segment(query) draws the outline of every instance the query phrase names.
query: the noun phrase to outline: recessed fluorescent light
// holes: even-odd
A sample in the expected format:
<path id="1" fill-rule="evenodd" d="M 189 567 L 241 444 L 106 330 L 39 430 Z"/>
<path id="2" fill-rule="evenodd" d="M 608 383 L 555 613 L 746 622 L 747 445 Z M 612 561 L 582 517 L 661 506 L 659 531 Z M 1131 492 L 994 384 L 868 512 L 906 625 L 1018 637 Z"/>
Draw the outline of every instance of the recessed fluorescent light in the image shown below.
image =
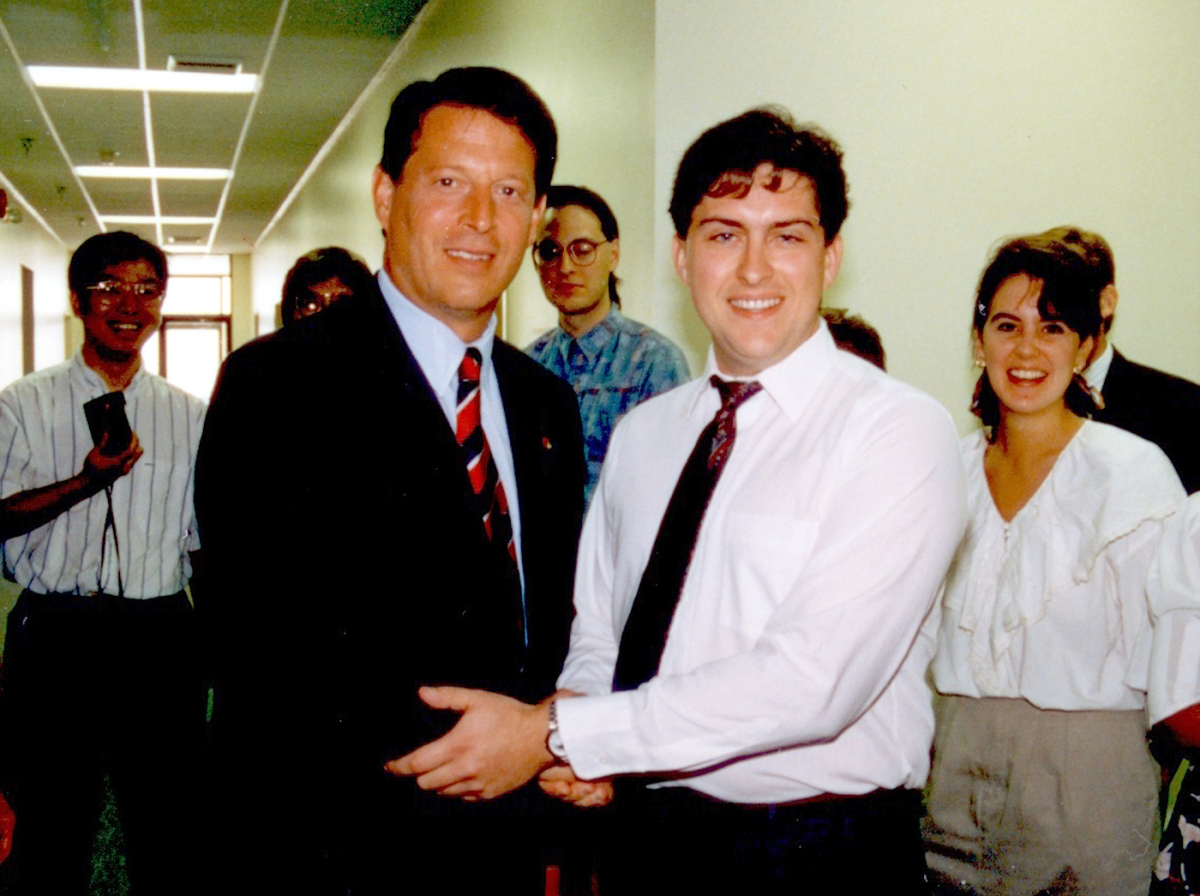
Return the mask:
<path id="1" fill-rule="evenodd" d="M 142 90 L 160 92 L 251 94 L 257 87 L 257 74 L 218 74 L 202 72 L 130 69 L 126 68 L 51 66 L 29 65 L 27 70 L 35 86 L 46 88 L 93 89 L 108 90 Z"/>
<path id="2" fill-rule="evenodd" d="M 149 215 L 106 215 L 99 218 L 102 222 L 108 224 L 153 225 L 160 223 L 164 225 L 210 225 L 216 222 L 216 217 L 159 216 Z"/>
<path id="3" fill-rule="evenodd" d="M 230 176 L 230 170 L 219 168 L 185 168 L 101 165 L 82 165 L 75 168 L 76 173 L 81 177 L 102 178 L 147 179 L 152 177 L 162 180 L 224 180 Z"/>

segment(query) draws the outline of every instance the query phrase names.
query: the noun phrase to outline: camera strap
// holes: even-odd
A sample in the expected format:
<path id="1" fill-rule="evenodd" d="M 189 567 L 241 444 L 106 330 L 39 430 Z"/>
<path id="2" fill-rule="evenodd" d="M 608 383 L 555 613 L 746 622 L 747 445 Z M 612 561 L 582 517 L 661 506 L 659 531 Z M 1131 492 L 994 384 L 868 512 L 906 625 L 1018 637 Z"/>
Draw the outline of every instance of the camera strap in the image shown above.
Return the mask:
<path id="1" fill-rule="evenodd" d="M 104 490 L 107 500 L 107 509 L 101 545 L 101 558 L 99 576 L 99 588 L 104 591 L 104 567 L 107 556 L 107 540 L 111 530 L 117 567 L 118 597 L 124 597 L 124 588 L 121 567 L 119 540 L 116 531 L 112 500 L 112 486 L 108 485 Z"/>

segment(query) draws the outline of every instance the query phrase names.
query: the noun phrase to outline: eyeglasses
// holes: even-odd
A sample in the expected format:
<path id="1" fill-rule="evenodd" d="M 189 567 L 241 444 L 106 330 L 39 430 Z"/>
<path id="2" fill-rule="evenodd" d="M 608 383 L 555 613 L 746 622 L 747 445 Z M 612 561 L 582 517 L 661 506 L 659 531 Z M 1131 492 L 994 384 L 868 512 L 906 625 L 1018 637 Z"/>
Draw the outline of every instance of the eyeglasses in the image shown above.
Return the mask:
<path id="1" fill-rule="evenodd" d="M 598 246 L 611 241 L 606 239 L 598 242 L 583 238 L 570 241 L 565 250 L 575 264 L 582 266 L 588 266 L 595 261 Z M 533 249 L 535 264 L 539 267 L 560 262 L 564 253 L 564 247 L 553 239 L 545 238 L 536 244 Z"/>
<path id="2" fill-rule="evenodd" d="M 104 309 L 110 308 L 118 303 L 123 295 L 131 295 L 140 306 L 149 307 L 159 304 L 163 300 L 162 285 L 156 282 L 142 282 L 128 283 L 112 280 L 99 282 L 89 288 L 93 303 Z"/>

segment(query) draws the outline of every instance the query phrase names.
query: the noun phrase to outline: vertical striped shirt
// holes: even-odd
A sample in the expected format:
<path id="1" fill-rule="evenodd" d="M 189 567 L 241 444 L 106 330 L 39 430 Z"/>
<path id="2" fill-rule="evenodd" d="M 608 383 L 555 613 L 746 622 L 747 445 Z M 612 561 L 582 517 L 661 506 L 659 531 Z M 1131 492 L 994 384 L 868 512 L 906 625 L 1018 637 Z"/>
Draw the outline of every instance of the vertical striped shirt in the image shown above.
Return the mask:
<path id="1" fill-rule="evenodd" d="M 112 485 L 112 504 L 125 597 L 150 598 L 180 592 L 192 573 L 188 553 L 200 548 L 192 506 L 195 459 L 206 407 L 204 402 L 140 368 L 125 391 L 127 417 L 145 452 L 130 472 Z M 71 360 L 24 377 L 0 392 L 0 498 L 65 480 L 80 472 L 93 443 L 82 406 L 110 389 L 78 352 Z M 29 533 L 11 538 L 0 546 L 5 578 L 38 593 L 118 593 L 117 549 L 111 532 L 104 538 L 108 499 L 102 491 Z"/>

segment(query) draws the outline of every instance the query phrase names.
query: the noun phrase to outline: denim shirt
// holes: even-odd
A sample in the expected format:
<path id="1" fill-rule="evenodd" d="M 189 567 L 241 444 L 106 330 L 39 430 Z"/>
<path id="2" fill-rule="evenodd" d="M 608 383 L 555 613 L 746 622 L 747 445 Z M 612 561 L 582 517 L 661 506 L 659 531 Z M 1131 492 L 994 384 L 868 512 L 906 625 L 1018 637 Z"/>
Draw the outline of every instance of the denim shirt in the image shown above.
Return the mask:
<path id="1" fill-rule="evenodd" d="M 590 502 L 607 449 L 612 430 L 620 416 L 643 400 L 668 390 L 690 379 L 687 363 L 680 349 L 663 335 L 640 323 L 626 318 L 614 307 L 598 325 L 575 340 L 558 326 L 540 337 L 526 349 L 526 354 L 572 385 L 578 398 L 582 420 L 587 470 L 585 501 Z"/>

